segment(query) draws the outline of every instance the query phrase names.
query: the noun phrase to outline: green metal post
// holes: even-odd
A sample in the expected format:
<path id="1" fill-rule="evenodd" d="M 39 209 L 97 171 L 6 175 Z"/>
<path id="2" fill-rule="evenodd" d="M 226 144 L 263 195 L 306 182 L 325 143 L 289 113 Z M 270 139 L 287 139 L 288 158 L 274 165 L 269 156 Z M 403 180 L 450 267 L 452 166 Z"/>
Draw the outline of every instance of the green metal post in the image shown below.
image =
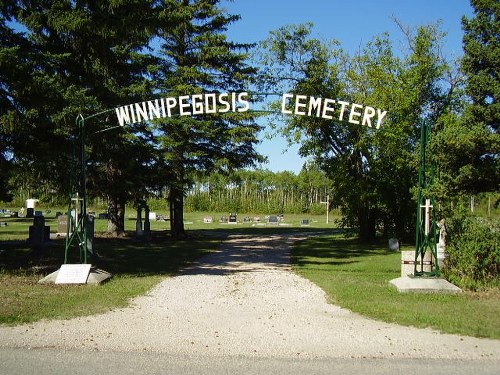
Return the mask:
<path id="1" fill-rule="evenodd" d="M 85 121 L 82 115 L 79 115 L 76 120 L 78 131 L 78 138 L 77 143 L 79 147 L 79 153 L 78 157 L 79 167 L 79 172 L 76 178 L 73 178 L 70 199 L 67 216 L 67 233 L 65 247 L 65 258 L 64 263 L 68 264 L 68 255 L 70 250 L 75 244 L 79 248 L 80 262 L 86 264 L 88 252 L 87 243 L 87 223 L 88 221 L 86 203 L 86 165 L 85 142 Z"/>
<path id="2" fill-rule="evenodd" d="M 437 251 L 438 231 L 437 222 L 433 210 L 435 206 L 435 201 L 433 197 L 428 198 L 424 195 L 428 193 L 427 188 L 433 183 L 434 173 L 434 168 L 427 155 L 427 147 L 430 137 L 432 127 L 430 123 L 426 121 L 421 125 L 420 142 L 419 187 L 417 205 L 416 240 L 416 244 L 414 274 L 416 276 L 439 276 L 440 272 L 437 260 Z M 429 250 L 431 253 L 431 267 L 430 271 L 424 272 L 424 261 L 425 255 Z M 420 269 L 418 269 L 418 263 L 420 263 Z"/>

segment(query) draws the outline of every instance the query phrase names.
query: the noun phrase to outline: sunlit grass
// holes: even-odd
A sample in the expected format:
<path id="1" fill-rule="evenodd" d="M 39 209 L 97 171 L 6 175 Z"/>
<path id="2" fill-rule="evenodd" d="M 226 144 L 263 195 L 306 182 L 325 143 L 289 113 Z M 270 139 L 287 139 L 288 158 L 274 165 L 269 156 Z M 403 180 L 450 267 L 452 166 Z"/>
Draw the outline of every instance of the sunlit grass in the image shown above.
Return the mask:
<path id="1" fill-rule="evenodd" d="M 500 339 L 500 293 L 492 290 L 489 294 L 467 293 L 456 295 L 409 293 L 399 293 L 388 281 L 400 276 L 401 253 L 397 252 L 389 252 L 385 243 L 378 245 L 365 245 L 353 240 L 340 237 L 329 236 L 309 239 L 298 244 L 293 251 L 294 271 L 314 282 L 326 292 L 331 302 L 355 312 L 378 320 L 419 327 L 431 327 L 443 332 Z"/>

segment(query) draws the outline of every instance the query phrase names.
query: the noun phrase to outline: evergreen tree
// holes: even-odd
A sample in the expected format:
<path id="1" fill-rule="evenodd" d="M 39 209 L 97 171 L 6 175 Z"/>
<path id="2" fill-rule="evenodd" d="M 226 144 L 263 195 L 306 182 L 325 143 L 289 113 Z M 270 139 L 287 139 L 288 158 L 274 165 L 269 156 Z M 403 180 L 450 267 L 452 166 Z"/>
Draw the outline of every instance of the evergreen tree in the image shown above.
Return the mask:
<path id="1" fill-rule="evenodd" d="M 473 193 L 484 191 L 496 191 L 500 186 L 500 79 L 499 75 L 500 67 L 500 2 L 493 0 L 472 0 L 471 4 L 474 10 L 474 17 L 470 19 L 463 18 L 462 23 L 465 34 L 463 39 L 464 47 L 464 56 L 462 66 L 463 71 L 466 77 L 466 93 L 472 101 L 466 108 L 465 115 L 463 120 L 466 131 L 459 132 L 463 135 L 462 141 L 469 142 L 467 153 L 460 152 L 460 164 L 454 166 L 458 171 L 462 192 L 466 191 Z"/>
<path id="2" fill-rule="evenodd" d="M 156 78 L 156 93 L 176 98 L 207 93 L 228 93 L 244 91 L 256 70 L 246 65 L 247 52 L 251 46 L 246 44 L 238 44 L 228 41 L 224 33 L 228 25 L 238 20 L 239 16 L 226 14 L 218 6 L 218 0 L 166 0 L 161 2 L 160 22 L 163 22 L 159 32 L 159 38 L 161 45 L 161 63 Z M 256 134 L 259 128 L 248 114 L 229 111 L 225 113 L 179 115 L 154 124 L 163 160 L 169 172 L 169 196 L 171 233 L 175 238 L 184 236 L 183 214 L 184 196 L 187 188 L 192 182 L 193 174 L 218 170 L 225 171 L 253 164 L 257 157 L 253 146 L 257 141 Z M 231 103 L 232 97 L 226 97 Z"/>
<path id="3" fill-rule="evenodd" d="M 13 2 L 3 2 L 0 6 L 0 121 L 0 200 L 8 200 L 12 197 L 9 193 L 9 181 L 13 167 L 13 152 L 14 140 L 12 135 L 14 122 L 13 118 L 17 117 L 22 109 L 18 94 L 20 87 L 27 75 L 26 62 L 26 58 L 22 53 L 31 50 L 29 43 L 22 34 L 13 30 L 8 24 L 16 10 L 16 4 Z"/>
<path id="4" fill-rule="evenodd" d="M 75 173 L 78 168 L 70 159 L 77 132 L 75 121 L 78 114 L 87 117 L 99 112 L 145 97 L 150 92 L 146 77 L 148 60 L 143 52 L 154 32 L 153 3 L 143 1 L 115 2 L 73 1 L 66 0 L 46 1 L 24 1 L 14 13 L 17 22 L 27 29 L 26 33 L 33 46 L 30 58 L 32 69 L 24 80 L 22 120 L 17 123 L 17 143 L 13 153 L 18 159 L 25 155 L 30 168 L 34 171 L 38 181 L 48 180 L 60 193 L 70 189 L 70 174 Z M 141 191 L 137 170 L 149 160 L 128 157 L 142 144 L 135 140 L 144 128 L 138 127 L 91 135 L 118 124 L 108 121 L 111 116 L 100 116 L 86 122 L 88 163 L 91 194 L 105 196 L 110 202 L 110 231 L 117 233 L 123 231 L 125 203 L 134 198 L 135 191 Z M 28 167 L 16 159 L 17 164 L 24 168 Z M 150 155 L 148 149 L 143 155 Z"/>
<path id="5" fill-rule="evenodd" d="M 462 23 L 465 34 L 463 40 L 465 54 L 463 60 L 462 67 L 467 79 L 466 92 L 472 100 L 470 108 L 470 120 L 487 126 L 497 133 L 500 131 L 500 105 L 499 101 L 500 91 L 499 71 L 500 63 L 500 2 L 493 0 L 471 0 L 471 4 L 474 9 L 474 17 L 470 19 L 464 17 Z"/>

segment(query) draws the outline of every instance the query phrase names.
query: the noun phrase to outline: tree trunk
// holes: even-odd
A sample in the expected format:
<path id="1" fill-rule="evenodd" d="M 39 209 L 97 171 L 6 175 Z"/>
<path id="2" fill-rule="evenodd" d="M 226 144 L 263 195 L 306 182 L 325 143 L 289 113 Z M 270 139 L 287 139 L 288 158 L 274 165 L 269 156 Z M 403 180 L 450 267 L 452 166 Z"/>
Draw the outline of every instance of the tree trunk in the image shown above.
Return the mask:
<path id="1" fill-rule="evenodd" d="M 108 220 L 107 233 L 115 236 L 119 236 L 124 233 L 125 219 L 125 203 L 123 199 L 119 198 L 110 198 L 108 205 Z"/>
<path id="2" fill-rule="evenodd" d="M 358 212 L 359 232 L 359 238 L 361 242 L 370 242 L 374 240 L 376 236 L 376 229 L 375 210 L 371 209 L 368 203 L 364 203 L 360 208 Z"/>
<path id="3" fill-rule="evenodd" d="M 184 197 L 183 190 L 176 187 L 175 185 L 170 188 L 169 200 L 170 216 L 170 224 L 171 236 L 178 239 L 185 238 L 186 234 L 185 234 L 183 214 Z"/>

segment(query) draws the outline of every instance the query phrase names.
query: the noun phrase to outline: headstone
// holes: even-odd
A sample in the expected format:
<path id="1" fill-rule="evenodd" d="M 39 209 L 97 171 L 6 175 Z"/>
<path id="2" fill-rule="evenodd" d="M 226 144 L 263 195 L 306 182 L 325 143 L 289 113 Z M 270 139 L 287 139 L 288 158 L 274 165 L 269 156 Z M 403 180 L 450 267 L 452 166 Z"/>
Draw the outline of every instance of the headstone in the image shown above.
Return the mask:
<path id="1" fill-rule="evenodd" d="M 230 224 L 236 224 L 237 222 L 237 214 L 233 213 L 231 213 L 229 217 L 228 222 Z"/>
<path id="2" fill-rule="evenodd" d="M 32 218 L 34 217 L 35 207 L 36 203 L 40 200 L 36 199 L 27 199 L 25 203 L 26 203 L 27 212 L 26 215 L 27 218 Z"/>
<path id="3" fill-rule="evenodd" d="M 279 222 L 279 220 L 277 216 L 269 216 L 268 221 L 269 224 L 277 225 Z"/>
<path id="4" fill-rule="evenodd" d="M 400 248 L 399 244 L 399 240 L 395 238 L 390 238 L 388 241 L 388 246 L 390 251 L 399 251 Z"/>
<path id="5" fill-rule="evenodd" d="M 301 222 L 301 226 L 309 226 L 310 224 L 310 223 L 309 219 L 302 219 Z"/>
<path id="6" fill-rule="evenodd" d="M 32 249 L 35 251 L 40 251 L 43 247 L 44 243 L 48 242 L 50 238 L 50 227 L 45 225 L 45 218 L 42 216 L 37 216 L 33 218 L 33 224 L 29 228 L 29 238 L 28 240 Z"/>
<path id="7" fill-rule="evenodd" d="M 149 212 L 149 213 L 148 217 L 150 221 L 155 221 L 157 220 L 157 216 L 156 212 Z"/>
<path id="8" fill-rule="evenodd" d="M 57 232 L 60 236 L 62 234 L 66 235 L 68 232 L 68 216 L 64 214 L 60 214 L 62 215 L 57 216 Z M 70 231 L 71 233 L 71 228 Z"/>
<path id="9" fill-rule="evenodd" d="M 139 238 L 143 236 L 142 214 L 142 208 L 139 207 L 137 210 L 136 229 L 136 237 Z"/>
<path id="10" fill-rule="evenodd" d="M 203 223 L 211 223 L 213 222 L 213 218 L 211 216 L 209 217 L 204 217 L 203 221 L 205 222 Z"/>

